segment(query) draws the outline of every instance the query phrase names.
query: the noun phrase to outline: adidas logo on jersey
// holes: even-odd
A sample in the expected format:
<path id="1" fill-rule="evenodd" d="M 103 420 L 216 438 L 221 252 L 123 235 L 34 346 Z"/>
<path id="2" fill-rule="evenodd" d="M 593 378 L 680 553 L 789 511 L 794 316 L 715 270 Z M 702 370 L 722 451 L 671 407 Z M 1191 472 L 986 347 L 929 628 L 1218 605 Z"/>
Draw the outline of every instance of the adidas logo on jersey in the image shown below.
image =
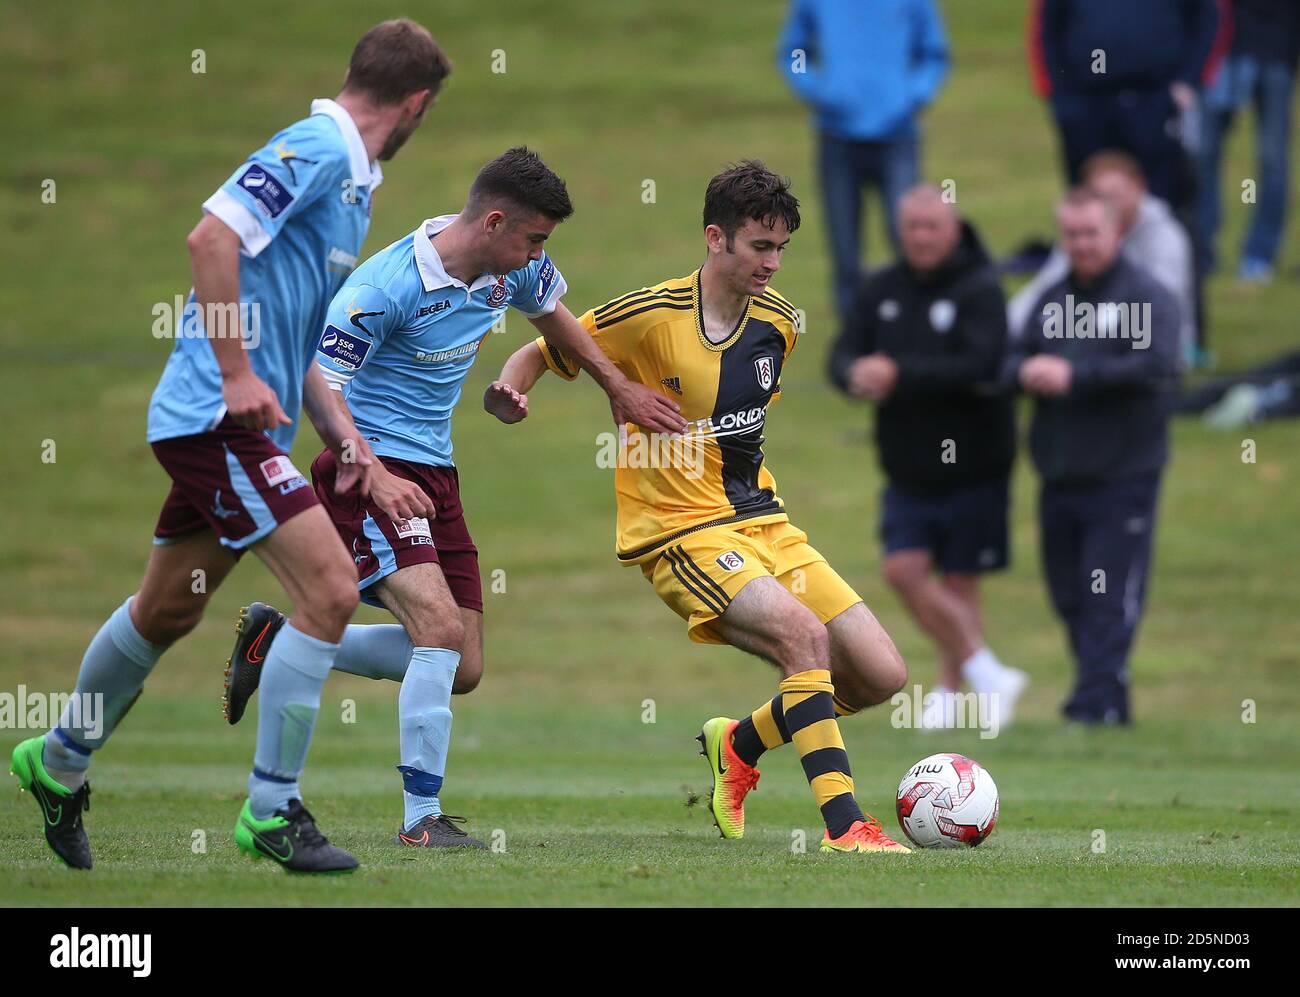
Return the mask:
<path id="1" fill-rule="evenodd" d="M 680 396 L 683 394 L 679 376 L 661 379 L 661 384 L 668 388 Z"/>

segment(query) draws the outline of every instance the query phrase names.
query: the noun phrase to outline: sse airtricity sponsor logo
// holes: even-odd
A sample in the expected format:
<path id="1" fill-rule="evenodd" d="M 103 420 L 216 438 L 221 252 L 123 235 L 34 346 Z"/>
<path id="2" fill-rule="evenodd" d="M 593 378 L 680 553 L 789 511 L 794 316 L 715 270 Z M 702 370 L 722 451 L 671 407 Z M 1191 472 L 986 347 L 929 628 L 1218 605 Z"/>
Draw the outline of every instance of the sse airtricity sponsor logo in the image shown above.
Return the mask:
<path id="1" fill-rule="evenodd" d="M 329 324 L 318 345 L 318 352 L 343 369 L 355 371 L 361 367 L 372 345 L 370 341 Z"/>
<path id="2" fill-rule="evenodd" d="M 536 303 L 539 305 L 543 304 L 554 282 L 556 274 L 555 268 L 549 257 L 544 254 L 542 258 L 542 265 L 540 269 L 536 294 Z"/>
<path id="3" fill-rule="evenodd" d="M 279 216 L 295 199 L 291 192 L 263 168 L 254 164 L 249 166 L 235 183 L 251 196 L 257 208 L 269 218 L 273 219 Z"/>
<path id="4" fill-rule="evenodd" d="M 82 933 L 79 928 L 73 926 L 67 934 L 56 934 L 51 937 L 50 965 L 54 968 L 85 969 L 89 968 L 130 969 L 134 978 L 148 977 L 151 972 L 152 935 L 148 934 L 116 934 Z"/>

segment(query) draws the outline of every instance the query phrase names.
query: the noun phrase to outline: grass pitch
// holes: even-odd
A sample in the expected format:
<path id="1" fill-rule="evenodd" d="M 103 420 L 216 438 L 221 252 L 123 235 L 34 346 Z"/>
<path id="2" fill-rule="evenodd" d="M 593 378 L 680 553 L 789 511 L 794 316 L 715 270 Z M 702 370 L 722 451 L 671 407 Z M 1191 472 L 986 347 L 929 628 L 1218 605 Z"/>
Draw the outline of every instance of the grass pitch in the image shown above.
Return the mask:
<path id="1" fill-rule="evenodd" d="M 744 842 L 719 841 L 702 807 L 686 805 L 708 785 L 691 737 L 709 715 L 746 712 L 773 694 L 772 671 L 733 650 L 694 646 L 637 573 L 614 564 L 611 484 L 593 458 L 608 411 L 592 384 L 543 380 L 524 426 L 504 428 L 478 410 L 480 391 L 532 328 L 513 315 L 471 372 L 455 432 L 469 521 L 481 551 L 487 606 L 487 679 L 458 709 L 445 805 L 502 852 L 422 855 L 390 844 L 400 811 L 394 687 L 343 676 L 330 679 L 304 788 L 325 830 L 364 862 L 358 875 L 324 881 L 293 878 L 237 855 L 230 837 L 252 752 L 252 721 L 230 730 L 220 721 L 220 678 L 238 605 L 278 590 L 252 557 L 228 581 L 198 632 L 164 658 L 131 716 L 95 765 L 89 826 L 98 867 L 82 877 L 52 864 L 32 801 L 0 796 L 0 904 L 146 904 L 1294 904 L 1298 895 L 1300 714 L 1296 494 L 1300 473 L 1290 425 L 1225 435 L 1179 423 L 1164 493 L 1149 611 L 1133 661 L 1136 729 L 1093 733 L 1063 729 L 1054 712 L 1068 685 L 1069 660 L 1038 575 L 1032 472 L 1016 472 L 1013 568 L 986 585 L 987 632 L 999 655 L 1033 674 L 1019 724 L 995 740 L 894 730 L 884 709 L 843 724 L 863 804 L 893 829 L 892 792 L 907 765 L 937 749 L 967 752 L 991 769 L 1003 796 L 998 832 L 975 851 L 858 858 L 819 855 L 817 814 L 791 752 L 768 755 Z M 8 371 L 0 401 L 10 457 L 0 483 L 7 528 L 0 559 L 0 692 L 70 690 L 87 640 L 138 581 L 166 480 L 143 442 L 145 408 L 170 344 L 152 338 L 152 306 L 189 287 L 184 240 L 202 201 L 253 146 L 337 88 L 351 43 L 392 9 L 339 2 L 280 8 L 274 33 L 258 19 L 130 2 L 97 5 L 54 2 L 9 13 L 0 51 L 11 143 L 3 168 L 0 327 Z M 698 211 L 705 181 L 729 160 L 758 155 L 793 178 L 808 210 L 775 285 L 808 313 L 808 328 L 769 424 L 768 457 L 793 517 L 883 619 L 921 682 L 933 677 L 933 652 L 879 581 L 875 524 L 880 479 L 865 440 L 865 414 L 834 397 L 820 370 L 834 330 L 808 119 L 784 90 L 773 64 L 781 4 L 520 5 L 488 0 L 429 22 L 459 67 L 429 121 L 387 171 L 366 253 L 377 250 L 428 216 L 456 209 L 477 165 L 513 143 L 535 146 L 567 180 L 578 210 L 552 240 L 575 310 L 699 265 Z M 926 121 L 925 172 L 957 181 L 959 203 L 999 253 L 1048 228 L 1059 178 L 1053 134 L 1022 66 L 1022 2 L 944 3 L 955 54 L 954 74 Z M 1238 368 L 1293 347 L 1290 318 L 1300 306 L 1293 221 L 1278 283 L 1258 290 L 1212 281 L 1213 345 L 1222 368 Z M 1224 186 L 1250 175 L 1249 127 L 1238 128 Z M 1245 210 L 1230 211 L 1222 251 L 1230 269 Z M 882 259 L 878 212 L 869 231 L 871 260 Z M 308 462 L 315 450 L 306 428 L 294 458 Z M 28 731 L 0 730 L 4 752 Z M 44 180 L 56 181 L 55 203 L 40 200 Z M 191 73 L 195 49 L 204 49 L 206 73 Z"/>

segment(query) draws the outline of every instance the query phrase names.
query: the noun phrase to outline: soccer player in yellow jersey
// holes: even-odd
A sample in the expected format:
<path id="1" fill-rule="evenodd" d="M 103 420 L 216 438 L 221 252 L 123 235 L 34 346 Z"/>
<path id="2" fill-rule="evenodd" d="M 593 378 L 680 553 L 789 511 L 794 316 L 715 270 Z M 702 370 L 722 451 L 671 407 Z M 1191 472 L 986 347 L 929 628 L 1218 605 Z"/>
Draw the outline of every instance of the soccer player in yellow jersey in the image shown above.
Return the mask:
<path id="1" fill-rule="evenodd" d="M 710 180 L 703 215 L 707 259 L 698 271 L 617 298 L 578 319 L 615 366 L 631 380 L 650 386 L 677 400 L 689 425 L 684 435 L 664 438 L 631 427 L 616 470 L 618 560 L 638 566 L 663 601 L 687 622 L 689 636 L 696 642 L 731 645 L 770 661 L 782 672 L 777 697 L 739 720 L 719 716 L 706 722 L 699 738 L 714 779 L 710 805 L 723 838 L 744 836 L 744 798 L 758 783 L 757 761 L 765 751 L 793 741 L 827 827 L 821 849 L 848 852 L 907 851 L 860 810 L 837 718 L 889 699 L 906 681 L 905 666 L 890 637 L 858 596 L 789 520 L 762 452 L 767 407 L 780 393 L 782 371 L 799 335 L 795 307 L 768 285 L 801 218 L 789 184 L 757 162 L 745 161 Z M 527 416 L 527 392 L 548 369 L 570 381 L 580 373 L 574 362 L 542 338 L 514 353 L 485 395 L 485 408 L 506 423 Z"/>

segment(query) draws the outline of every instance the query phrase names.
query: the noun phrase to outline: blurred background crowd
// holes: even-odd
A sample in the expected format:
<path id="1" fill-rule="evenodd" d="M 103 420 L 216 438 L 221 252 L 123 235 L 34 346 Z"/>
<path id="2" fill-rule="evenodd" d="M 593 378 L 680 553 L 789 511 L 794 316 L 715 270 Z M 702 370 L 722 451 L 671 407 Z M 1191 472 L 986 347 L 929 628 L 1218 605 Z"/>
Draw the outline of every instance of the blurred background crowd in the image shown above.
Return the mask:
<path id="1" fill-rule="evenodd" d="M 1030 398 L 1029 453 L 1040 480 L 1037 511 L 1043 572 L 1051 604 L 1065 627 L 1077 674 L 1063 712 L 1072 721 L 1094 726 L 1130 721 L 1128 658 L 1143 608 L 1171 413 L 1200 413 L 1212 425 L 1227 428 L 1300 412 L 1300 351 L 1183 389 L 1184 374 L 1213 369 L 1214 353 L 1203 283 L 1218 270 L 1255 286 L 1278 280 L 1277 266 L 1288 208 L 1291 111 L 1300 40 L 1300 1 L 1288 0 L 1031 0 L 1025 34 L 1029 73 L 1060 147 L 1061 195 L 1050 240 L 1028 233 L 1021 248 L 999 261 L 984 248 L 975 219 L 963 215 L 959 180 L 920 175 L 922 118 L 941 94 L 953 53 L 935 0 L 793 0 L 776 50 L 788 86 L 812 110 L 840 333 L 828 366 L 835 386 L 874 407 L 874 438 L 885 480 L 879 527 L 884 577 L 937 648 L 941 672 L 925 702 L 924 727 L 953 727 L 963 685 L 1014 705 L 1027 676 L 996 657 L 980 622 L 979 577 L 1008 565 L 1009 481 L 1017 444 L 1015 394 Z M 1222 176 L 1224 142 L 1239 114 L 1255 115 L 1255 170 L 1246 177 Z M 1219 246 L 1222 215 L 1232 200 L 1251 213 L 1240 248 Z M 889 246 L 865 246 L 866 194 L 875 193 Z M 1003 283 L 1027 279 L 1007 301 Z"/>

